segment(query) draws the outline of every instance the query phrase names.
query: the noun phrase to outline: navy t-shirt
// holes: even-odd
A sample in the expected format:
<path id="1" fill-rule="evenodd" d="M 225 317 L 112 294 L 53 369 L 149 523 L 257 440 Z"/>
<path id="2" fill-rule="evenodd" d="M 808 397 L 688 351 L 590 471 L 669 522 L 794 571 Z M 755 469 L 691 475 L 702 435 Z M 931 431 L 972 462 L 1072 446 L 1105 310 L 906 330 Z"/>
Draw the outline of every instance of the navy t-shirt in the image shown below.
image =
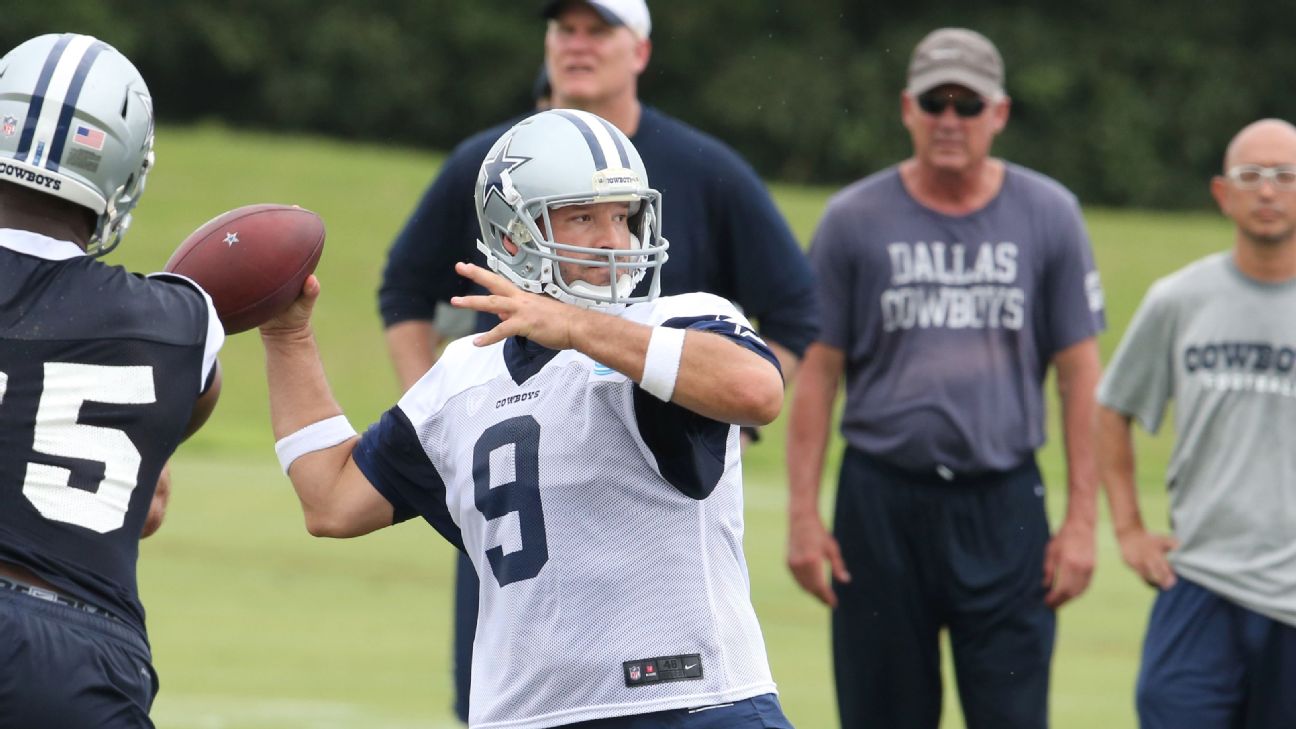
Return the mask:
<path id="1" fill-rule="evenodd" d="M 662 267 L 661 295 L 706 291 L 737 303 L 748 317 L 758 321 L 762 335 L 800 355 L 816 335 L 813 282 L 809 264 L 757 175 L 733 150 L 716 140 L 648 106 L 643 106 L 638 130 L 631 139 L 644 162 L 651 186 L 663 194 L 663 235 L 670 242 L 669 261 Z M 465 261 L 484 262 L 474 243 L 481 236 L 472 197 L 480 165 L 492 144 L 521 117 L 468 138 L 450 155 L 391 248 L 379 294 L 380 311 L 386 326 L 409 319 L 434 319 L 437 303 L 469 292 L 471 284 L 454 273 L 454 262 Z M 494 316 L 481 315 L 477 327 L 483 331 L 498 322 Z"/>
<path id="2" fill-rule="evenodd" d="M 940 214 L 916 202 L 904 187 L 897 168 L 890 168 L 849 186 L 831 200 L 814 238 L 810 255 L 819 284 L 823 342 L 846 353 L 847 396 L 841 431 L 851 446 L 903 468 L 926 472 L 943 467 L 958 472 L 1005 470 L 1018 465 L 1043 443 L 1045 436 L 1043 382 L 1050 360 L 1062 349 L 1100 332 L 1104 325 L 1102 294 L 1089 242 L 1076 198 L 1057 182 L 1025 168 L 1008 163 L 1001 191 L 984 207 L 963 217 Z"/>

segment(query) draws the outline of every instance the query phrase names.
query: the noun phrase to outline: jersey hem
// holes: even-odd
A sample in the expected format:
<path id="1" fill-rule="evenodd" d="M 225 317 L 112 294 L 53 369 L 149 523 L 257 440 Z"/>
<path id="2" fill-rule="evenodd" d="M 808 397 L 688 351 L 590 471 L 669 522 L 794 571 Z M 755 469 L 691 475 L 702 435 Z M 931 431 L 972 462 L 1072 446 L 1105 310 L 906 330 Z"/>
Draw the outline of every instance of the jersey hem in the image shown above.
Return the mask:
<path id="1" fill-rule="evenodd" d="M 758 684 L 715 693 L 668 697 L 649 702 L 628 704 L 614 704 L 585 707 L 521 719 L 482 723 L 469 722 L 470 729 L 547 729 L 574 723 L 615 717 L 632 716 L 670 710 L 685 709 L 714 704 L 740 701 L 766 694 L 778 695 L 776 685 L 772 682 Z"/>
<path id="2" fill-rule="evenodd" d="M 1242 597 L 1234 587 L 1225 584 L 1212 575 L 1198 570 L 1191 566 L 1177 563 L 1172 565 L 1176 574 L 1192 582 L 1213 593 L 1220 598 L 1258 614 L 1289 626 L 1296 627 L 1296 610 L 1285 610 L 1280 607 L 1262 604 L 1254 600 Z"/>

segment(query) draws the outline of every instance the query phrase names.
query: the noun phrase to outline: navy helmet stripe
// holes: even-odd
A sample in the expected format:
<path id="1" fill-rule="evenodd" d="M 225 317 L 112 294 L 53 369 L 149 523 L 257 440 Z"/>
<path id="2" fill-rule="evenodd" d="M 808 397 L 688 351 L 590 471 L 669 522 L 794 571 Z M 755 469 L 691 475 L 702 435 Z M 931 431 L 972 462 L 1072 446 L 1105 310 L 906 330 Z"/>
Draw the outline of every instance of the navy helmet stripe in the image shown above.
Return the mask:
<path id="1" fill-rule="evenodd" d="M 19 161 L 25 161 L 31 147 L 44 102 L 44 98 L 55 69 L 66 48 L 73 38 L 73 34 L 62 34 L 52 48 L 41 71 L 29 105 L 29 109 L 20 138 L 15 159 Z"/>
<path id="2" fill-rule="evenodd" d="M 582 134 L 590 149 L 597 170 L 603 170 L 609 168 L 603 150 L 592 129 L 577 115 L 567 110 L 553 110 L 559 115 L 573 123 Z"/>
<path id="3" fill-rule="evenodd" d="M 97 57 L 107 46 L 101 42 L 96 42 L 87 49 L 75 71 L 63 104 L 54 134 L 53 145 L 48 156 L 47 168 L 53 171 L 59 171 L 59 163 L 63 156 L 65 146 L 77 102 L 90 69 Z"/>
<path id="4" fill-rule="evenodd" d="M 605 127 L 615 146 L 619 157 L 619 166 L 623 168 L 630 168 L 629 158 L 621 141 L 621 136 L 617 130 L 605 119 L 601 117 L 597 117 L 599 121 Z"/>

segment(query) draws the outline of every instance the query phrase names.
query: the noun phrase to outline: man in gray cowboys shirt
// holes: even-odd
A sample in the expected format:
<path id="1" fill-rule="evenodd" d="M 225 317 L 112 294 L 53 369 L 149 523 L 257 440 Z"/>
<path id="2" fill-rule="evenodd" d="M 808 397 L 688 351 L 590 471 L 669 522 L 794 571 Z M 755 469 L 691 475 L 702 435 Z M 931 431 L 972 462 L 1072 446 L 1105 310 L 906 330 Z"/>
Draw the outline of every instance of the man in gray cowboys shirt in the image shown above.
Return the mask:
<path id="1" fill-rule="evenodd" d="M 1097 479 L 1091 440 L 1095 388 L 1100 372 L 1095 336 L 1104 326 L 1101 291 L 1076 198 L 1060 184 L 1038 173 L 989 156 L 990 146 L 1010 116 L 999 52 L 989 40 L 973 31 L 945 27 L 928 35 L 914 50 L 900 112 L 914 145 L 911 158 L 851 185 L 833 198 L 814 238 L 811 257 L 819 283 L 822 331 L 805 355 L 792 407 L 788 451 L 791 503 L 788 565 L 803 588 L 835 608 L 832 619 L 835 673 L 842 727 L 935 728 L 941 713 L 939 631 L 947 626 L 967 727 L 1046 727 L 1048 679 L 1055 627 L 1054 609 L 1083 592 L 1093 571 Z M 1034 453 L 1045 438 L 1043 382 L 1050 363 L 1056 369 L 1063 416 L 1069 495 L 1065 520 L 1051 538 Z M 818 515 L 818 495 L 833 403 L 843 375 L 848 387 L 841 429 L 847 443 L 838 486 L 833 536 Z"/>
<path id="2" fill-rule="evenodd" d="M 1296 232 L 1296 126 L 1272 118 L 1249 125 L 1232 140 L 1225 157 L 1224 174 L 1214 178 L 1210 188 L 1222 211 L 1237 224 L 1233 251 L 1211 255 L 1155 283 L 1144 298 L 1099 389 L 1099 447 L 1101 469 L 1123 558 L 1144 580 L 1159 590 L 1148 624 L 1137 690 L 1138 715 L 1143 728 L 1193 727 L 1199 729 L 1296 726 L 1296 478 Z M 1157 431 L 1169 401 L 1174 400 L 1176 440 L 1167 475 L 1174 537 L 1147 532 L 1139 513 L 1130 422 L 1136 418 L 1150 432 Z"/>

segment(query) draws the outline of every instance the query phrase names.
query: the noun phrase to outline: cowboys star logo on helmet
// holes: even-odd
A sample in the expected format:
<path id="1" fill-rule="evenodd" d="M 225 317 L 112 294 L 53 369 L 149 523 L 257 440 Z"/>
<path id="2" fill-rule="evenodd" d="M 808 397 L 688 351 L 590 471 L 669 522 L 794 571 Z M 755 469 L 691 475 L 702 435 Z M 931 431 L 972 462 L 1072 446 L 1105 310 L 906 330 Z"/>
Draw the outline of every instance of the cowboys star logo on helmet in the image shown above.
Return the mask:
<path id="1" fill-rule="evenodd" d="M 491 268 L 528 292 L 547 294 L 567 303 L 585 307 L 628 304 L 656 299 L 660 289 L 659 269 L 667 259 L 668 242 L 661 236 L 661 195 L 649 187 L 647 174 L 639 154 L 623 133 L 604 119 L 584 111 L 559 109 L 542 112 L 518 123 L 493 145 L 480 170 L 474 196 L 482 238 L 477 243 Z M 629 203 L 630 249 L 618 250 L 574 246 L 552 239 L 550 211 L 559 207 L 611 202 Z M 579 263 L 582 267 L 610 268 L 609 285 L 595 285 L 581 280 L 565 281 L 558 263 Z M 635 295 L 636 286 L 651 273 L 647 292 Z"/>
<path id="2" fill-rule="evenodd" d="M 485 176 L 485 195 L 488 201 L 493 194 L 508 203 L 509 199 L 505 189 L 513 190 L 510 173 L 523 164 L 530 161 L 530 157 L 514 157 L 509 155 L 507 142 L 492 159 L 489 154 L 482 167 L 482 172 Z"/>
<path id="3" fill-rule="evenodd" d="M 151 98 L 146 85 L 136 68 L 117 50 L 91 36 L 69 33 L 43 35 L 22 43 L 0 59 L 0 118 L 4 118 L 6 132 L 13 118 L 16 133 L 0 135 L 0 178 L 87 207 L 97 215 L 96 227 L 86 252 L 99 256 L 116 246 L 129 225 L 131 212 L 143 191 L 145 178 L 153 163 L 153 119 Z"/>

